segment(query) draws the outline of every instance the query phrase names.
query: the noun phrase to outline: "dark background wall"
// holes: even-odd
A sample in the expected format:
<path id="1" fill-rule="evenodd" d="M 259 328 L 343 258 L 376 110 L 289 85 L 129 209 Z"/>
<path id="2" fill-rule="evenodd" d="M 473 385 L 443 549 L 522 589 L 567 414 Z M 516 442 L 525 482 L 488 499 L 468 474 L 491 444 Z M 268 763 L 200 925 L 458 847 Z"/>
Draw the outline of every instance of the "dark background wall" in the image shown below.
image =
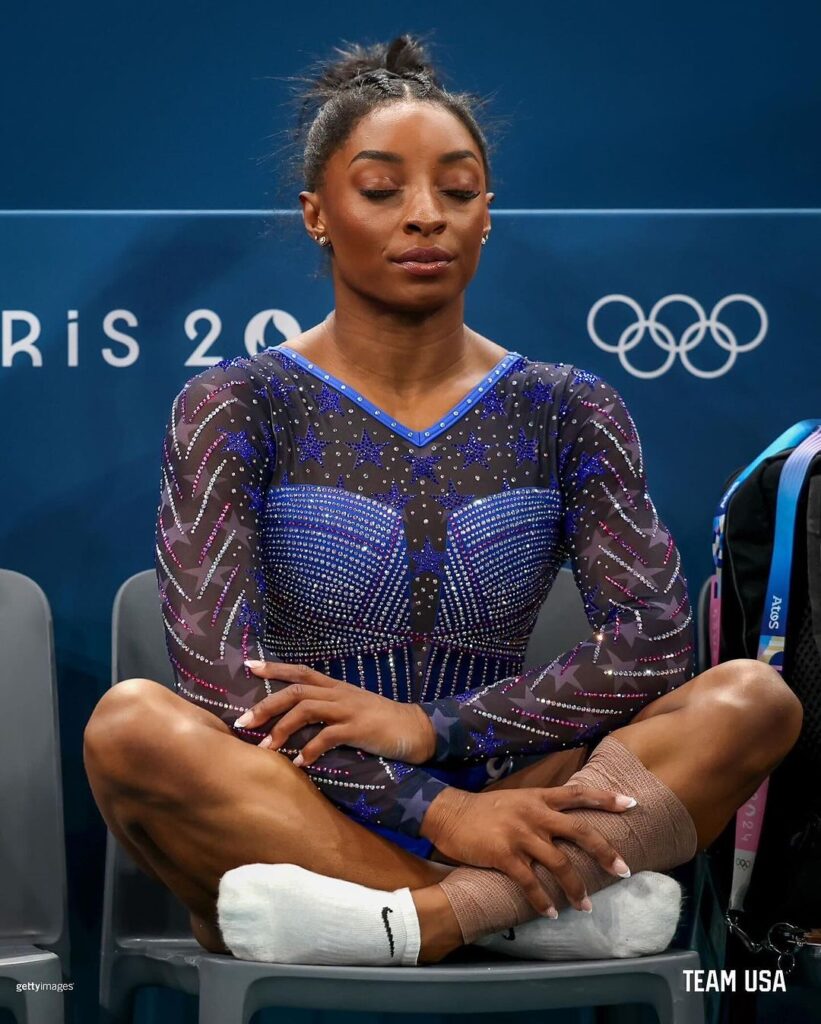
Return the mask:
<path id="1" fill-rule="evenodd" d="M 237 3 L 5 4 L 0 21 L 0 210 L 296 210 L 296 193 L 281 188 L 281 156 L 289 121 L 287 77 L 345 40 L 372 42 L 406 31 L 429 33 L 450 87 L 495 95 L 489 114 L 508 120 L 494 158 L 496 210 L 820 208 L 821 69 L 817 57 L 821 6 L 815 3 L 563 4 L 481 4 L 448 9 L 424 2 L 397 12 L 367 1 L 346 9 L 322 0 L 310 8 L 249 1 Z M 267 285 L 259 255 L 243 266 L 247 244 L 207 251 L 210 240 L 235 237 L 205 225 L 167 229 L 180 249 L 151 227 L 99 232 L 77 225 L 78 249 L 65 244 L 74 228 L 28 230 L 32 222 L 10 218 L 0 238 L 0 309 L 33 309 L 44 316 L 45 367 L 0 369 L 0 401 L 34 410 L 45 392 L 57 425 L 63 415 L 83 444 L 61 452 L 59 469 L 72 479 L 72 488 L 54 487 L 54 456 L 41 420 L 32 434 L 19 414 L 14 421 L 18 471 L 0 523 L 0 562 L 30 574 L 43 585 L 56 611 L 75 993 L 69 1024 L 93 1024 L 104 830 L 82 773 L 81 729 L 108 682 L 106 626 L 116 582 L 146 565 L 158 482 L 158 432 L 175 389 L 195 371 L 182 363 L 192 349 L 171 314 L 224 300 L 238 329 L 249 311 L 282 305 L 287 290 Z M 532 342 L 506 328 L 530 321 L 480 301 L 476 328 L 534 358 L 572 359 L 614 381 L 634 409 L 660 493 L 655 496 L 689 555 L 693 587 L 706 566 L 707 538 L 671 504 L 675 477 L 666 463 L 671 427 L 653 431 L 653 407 L 664 410 L 672 397 L 696 419 L 704 392 L 679 367 L 658 384 L 638 382 L 583 335 L 584 314 L 599 295 L 645 285 L 644 312 L 664 293 L 680 289 L 698 296 L 707 308 L 731 291 L 752 291 L 772 314 L 770 339 L 745 364 L 742 400 L 767 402 L 768 369 L 788 354 L 791 380 L 804 395 L 778 392 L 778 422 L 760 418 L 749 435 L 745 418 L 727 404 L 723 459 L 703 441 L 712 470 L 704 493 L 716 491 L 722 476 L 793 420 L 821 409 L 816 384 L 818 216 L 797 222 L 788 217 L 757 228 L 744 221 L 722 233 L 719 257 L 708 243 L 712 220 L 694 220 L 697 231 L 671 229 L 662 246 L 653 220 L 576 234 L 551 221 L 535 246 L 526 224 L 512 218 L 507 250 L 542 255 L 552 283 L 542 296 L 553 333 Z M 79 408 L 62 404 L 75 379 L 65 365 L 65 310 L 80 305 L 82 318 L 137 303 L 149 328 L 141 363 L 125 372 L 98 365 L 90 378 L 129 437 L 130 459 L 118 459 L 115 436 L 98 436 L 90 390 Z M 306 290 L 295 302 L 303 327 L 328 311 L 330 296 L 306 277 L 313 257 L 298 232 Z M 140 1005 L 141 1024 L 182 1020 L 194 1007 L 148 993 Z M 77 585 L 103 537 L 110 573 Z M 500 249 L 482 269 L 486 276 L 513 274 Z M 597 272 L 590 280 L 574 273 L 585 245 Z M 619 237 L 642 255 L 636 266 L 618 260 Z M 134 531 L 127 549 L 112 524 L 122 514 Z M 92 497 L 110 477 L 114 466 L 116 488 L 104 505 Z M 241 352 L 241 335 L 226 332 L 225 356 Z M 158 270 L 176 252 L 173 288 Z M 687 473 L 697 472 L 700 451 L 687 447 Z M 92 259 L 72 264 L 72 250 Z M 506 239 L 500 216 L 495 241 Z M 624 269 L 624 285 L 609 270 Z"/>
<path id="2" fill-rule="evenodd" d="M 142 0 L 114 4 L 90 0 L 78 3 L 3 3 L 0 72 L 1 208 L 257 208 L 281 205 L 272 190 L 276 163 L 266 159 L 281 139 L 271 137 L 286 127 L 285 86 L 273 76 L 291 75 L 344 39 L 371 42 L 405 31 L 432 32 L 452 87 L 495 93 L 494 112 L 511 120 L 496 159 L 497 208 L 818 207 L 821 203 L 820 149 L 821 95 L 821 6 L 814 0 L 690 2 L 665 4 L 640 0 L 620 4 L 599 0 L 536 3 L 392 4 L 362 0 L 355 4 L 193 0 Z"/>

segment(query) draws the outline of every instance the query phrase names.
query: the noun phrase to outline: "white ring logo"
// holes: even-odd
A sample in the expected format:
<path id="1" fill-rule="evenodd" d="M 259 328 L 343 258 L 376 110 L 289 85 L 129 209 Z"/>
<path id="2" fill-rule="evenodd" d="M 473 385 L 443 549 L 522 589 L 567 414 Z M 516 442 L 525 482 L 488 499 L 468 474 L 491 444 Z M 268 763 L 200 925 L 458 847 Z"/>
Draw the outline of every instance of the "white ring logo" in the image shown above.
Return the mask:
<path id="1" fill-rule="evenodd" d="M 682 294 L 669 295 L 659 300 L 646 318 L 638 302 L 626 295 L 613 294 L 601 298 L 592 306 L 587 319 L 587 326 L 590 337 L 597 346 L 605 351 L 617 354 L 624 369 L 636 377 L 650 379 L 658 377 L 668 371 L 679 354 L 686 369 L 695 376 L 708 379 L 723 376 L 733 367 L 739 353 L 751 351 L 763 341 L 768 329 L 768 317 L 763 305 L 750 295 L 732 294 L 720 300 L 707 318 L 702 306 L 692 297 Z M 726 306 L 734 302 L 746 302 L 758 313 L 761 325 L 757 335 L 750 341 L 740 344 L 732 330 L 717 319 Z M 600 309 L 611 303 L 624 303 L 635 313 L 636 322 L 625 328 L 615 345 L 604 341 L 596 332 L 595 319 Z M 657 320 L 658 313 L 667 305 L 674 302 L 683 302 L 694 310 L 698 319 L 686 328 L 678 342 L 668 327 Z M 661 366 L 652 370 L 641 370 L 630 363 L 627 354 L 639 344 L 644 337 L 645 329 L 649 329 L 651 338 L 667 356 Z M 704 370 L 694 366 L 690 359 L 690 352 L 701 343 L 708 328 L 715 343 L 728 354 L 726 360 L 718 369 Z"/>

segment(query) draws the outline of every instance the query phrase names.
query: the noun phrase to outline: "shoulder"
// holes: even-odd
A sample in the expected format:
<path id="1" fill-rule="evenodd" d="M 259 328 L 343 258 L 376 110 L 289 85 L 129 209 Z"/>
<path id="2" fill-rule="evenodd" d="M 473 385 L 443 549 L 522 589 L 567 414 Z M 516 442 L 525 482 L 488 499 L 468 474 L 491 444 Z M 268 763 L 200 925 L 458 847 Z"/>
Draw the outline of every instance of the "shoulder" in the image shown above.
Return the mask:
<path id="1" fill-rule="evenodd" d="M 267 414 L 271 381 L 281 364 L 274 350 L 266 349 L 254 356 L 237 356 L 225 359 L 206 368 L 189 378 L 178 392 L 175 400 L 191 408 L 191 402 L 224 395 L 224 402 L 240 401 L 247 405 L 263 405 Z"/>
<path id="2" fill-rule="evenodd" d="M 226 434 L 269 437 L 274 428 L 271 386 L 272 365 L 276 363 L 266 350 L 254 356 L 238 356 L 223 360 L 202 370 L 187 380 L 173 399 L 170 417 L 170 429 L 176 438 L 186 438 L 189 444 L 213 443 L 215 438 Z"/>
<path id="3" fill-rule="evenodd" d="M 543 361 L 523 357 L 514 368 L 514 375 L 525 388 L 534 384 L 540 383 L 550 388 L 553 398 L 562 405 L 596 397 L 605 400 L 611 400 L 617 393 L 609 383 L 596 374 L 571 363 Z"/>

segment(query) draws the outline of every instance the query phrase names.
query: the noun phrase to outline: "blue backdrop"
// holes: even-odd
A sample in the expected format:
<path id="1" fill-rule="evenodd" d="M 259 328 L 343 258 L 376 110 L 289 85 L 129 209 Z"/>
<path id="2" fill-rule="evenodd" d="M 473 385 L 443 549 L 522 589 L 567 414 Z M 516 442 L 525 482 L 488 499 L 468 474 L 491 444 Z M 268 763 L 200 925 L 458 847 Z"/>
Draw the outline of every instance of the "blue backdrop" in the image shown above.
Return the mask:
<path id="1" fill-rule="evenodd" d="M 110 611 L 115 591 L 126 577 L 153 564 L 153 523 L 159 496 L 160 446 L 172 398 L 185 380 L 219 359 L 255 351 L 316 324 L 333 306 L 331 282 L 316 275 L 319 254 L 306 239 L 298 213 L 267 215 L 264 211 L 242 214 L 0 214 L 0 426 L 3 444 L 0 565 L 31 575 L 44 589 L 54 608 L 66 783 L 77 790 L 66 806 L 75 975 L 89 1007 L 94 1001 L 104 830 L 83 778 L 81 729 L 109 681 Z M 466 323 L 501 345 L 539 359 L 570 362 L 597 373 L 621 390 L 643 439 L 650 492 L 681 548 L 693 598 L 709 567 L 711 517 L 726 477 L 795 420 L 821 414 L 817 346 L 821 325 L 817 270 L 821 262 L 821 212 L 566 212 L 498 210 L 492 213 L 494 230 L 466 299 Z"/>

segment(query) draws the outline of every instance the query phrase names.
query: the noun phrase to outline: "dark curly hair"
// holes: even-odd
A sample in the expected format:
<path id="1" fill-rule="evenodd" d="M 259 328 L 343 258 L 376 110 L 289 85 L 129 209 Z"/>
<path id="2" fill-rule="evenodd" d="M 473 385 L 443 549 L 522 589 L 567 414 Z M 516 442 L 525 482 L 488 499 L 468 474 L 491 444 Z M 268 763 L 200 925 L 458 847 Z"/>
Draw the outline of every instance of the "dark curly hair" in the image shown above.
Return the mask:
<path id="1" fill-rule="evenodd" d="M 402 34 L 388 43 L 362 44 L 345 42 L 345 47 L 335 47 L 336 59 L 319 59 L 312 64 L 308 74 L 288 77 L 286 81 L 296 83 L 291 101 L 296 109 L 296 123 L 284 148 L 292 151 L 284 163 L 283 185 L 289 189 L 315 191 L 322 187 L 326 165 L 333 153 L 344 143 L 360 120 L 375 108 L 394 102 L 410 99 L 439 105 L 453 113 L 466 127 L 480 151 L 488 190 L 491 182 L 490 155 L 494 147 L 488 140 L 488 130 L 480 126 L 478 116 L 491 100 L 469 92 L 450 92 L 443 83 L 428 53 L 428 46 L 417 36 Z M 327 271 L 331 254 L 329 246 L 325 250 Z"/>

